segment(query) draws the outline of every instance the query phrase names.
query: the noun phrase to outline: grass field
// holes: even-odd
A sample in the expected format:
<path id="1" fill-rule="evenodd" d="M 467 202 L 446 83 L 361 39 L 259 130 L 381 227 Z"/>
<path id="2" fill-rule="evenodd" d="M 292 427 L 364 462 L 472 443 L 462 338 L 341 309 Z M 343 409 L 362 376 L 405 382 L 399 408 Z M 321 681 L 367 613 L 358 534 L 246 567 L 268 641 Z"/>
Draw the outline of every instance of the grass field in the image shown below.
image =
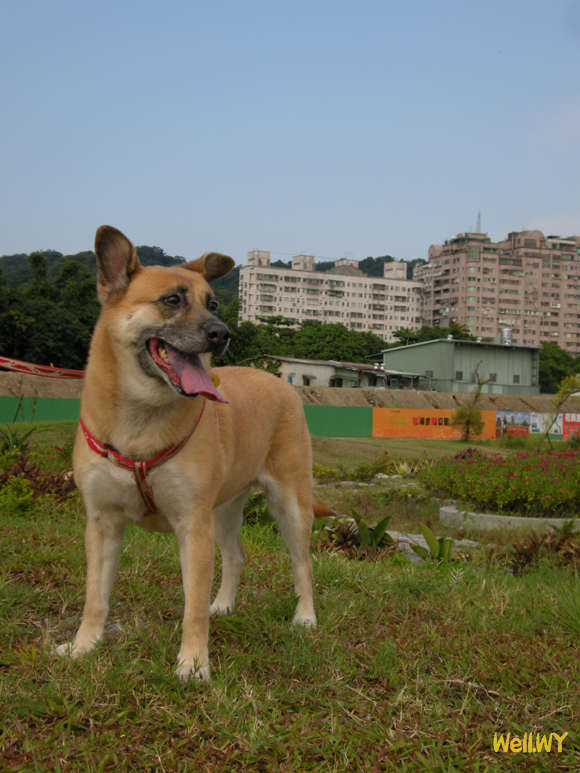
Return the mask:
<path id="1" fill-rule="evenodd" d="M 350 561 L 337 554 L 315 553 L 313 559 L 318 629 L 297 631 L 289 622 L 293 605 L 290 560 L 275 529 L 263 526 L 243 527 L 247 558 L 235 616 L 212 621 L 209 645 L 213 679 L 211 685 L 181 684 L 171 674 L 179 644 L 183 600 L 176 542 L 172 537 L 129 529 L 113 594 L 106 640 L 87 659 L 71 662 L 51 656 L 54 645 L 69 640 L 78 625 L 84 593 L 83 512 L 77 494 L 64 506 L 47 505 L 23 518 L 0 509 L 0 769 L 4 771 L 332 771 L 576 771 L 580 769 L 580 688 L 579 681 L 580 591 L 572 573 L 553 570 L 546 562 L 519 577 L 475 559 L 467 563 L 412 565 L 400 557 L 382 561 Z M 360 488 L 347 492 L 330 488 L 316 491 L 367 507 L 370 515 L 389 506 L 398 520 L 418 518 L 405 491 L 385 504 L 386 488 Z M 521 737 L 526 733 L 564 736 L 559 753 L 554 739 L 551 752 L 494 752 L 494 733 Z M 324 454 L 345 455 L 341 463 L 349 465 L 364 460 L 358 449 L 372 446 L 371 460 L 385 448 L 362 441 L 338 441 L 334 449 L 326 444 Z M 73 435 L 74 425 L 38 432 L 38 453 L 48 455 Z M 329 464 L 315 442 L 315 459 Z M 387 449 L 403 457 L 403 448 Z"/>
<path id="2" fill-rule="evenodd" d="M 404 459 L 421 458 L 424 454 L 430 458 L 443 456 L 455 453 L 465 448 L 465 444 L 460 441 L 392 438 L 334 438 L 312 437 L 314 461 L 321 464 L 354 466 L 363 462 L 369 462 L 384 453 Z M 481 441 L 474 444 L 483 448 L 488 447 L 487 441 Z M 501 454 L 506 451 L 498 446 L 493 449 Z"/>

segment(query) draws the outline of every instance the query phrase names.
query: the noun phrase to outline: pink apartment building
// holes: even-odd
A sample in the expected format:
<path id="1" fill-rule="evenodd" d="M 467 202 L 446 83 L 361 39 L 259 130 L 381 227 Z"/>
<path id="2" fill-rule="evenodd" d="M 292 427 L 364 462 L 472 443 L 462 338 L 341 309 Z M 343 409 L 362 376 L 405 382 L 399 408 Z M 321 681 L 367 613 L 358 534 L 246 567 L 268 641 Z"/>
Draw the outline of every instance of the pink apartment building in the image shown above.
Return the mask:
<path id="1" fill-rule="evenodd" d="M 543 341 L 554 342 L 573 355 L 580 354 L 580 237 L 545 236 L 540 230 L 511 232 L 504 241 L 493 243 L 487 234 L 467 232 L 452 237 L 442 245 L 432 245 L 429 250 L 428 263 L 416 266 L 413 279 L 424 282 L 422 317 L 425 325 L 446 327 L 453 322 L 466 325 L 473 334 L 500 343 L 500 329 L 508 327 L 513 330 L 513 344 L 536 346 Z"/>

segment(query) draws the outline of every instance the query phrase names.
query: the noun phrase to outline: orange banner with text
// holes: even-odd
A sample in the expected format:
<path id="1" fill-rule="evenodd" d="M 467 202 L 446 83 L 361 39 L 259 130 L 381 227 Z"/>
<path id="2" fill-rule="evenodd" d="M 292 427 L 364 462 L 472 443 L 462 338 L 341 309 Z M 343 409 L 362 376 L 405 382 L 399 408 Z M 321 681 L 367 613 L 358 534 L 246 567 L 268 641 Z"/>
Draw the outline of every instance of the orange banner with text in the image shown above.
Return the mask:
<path id="1" fill-rule="evenodd" d="M 450 410 L 406 409 L 373 408 L 372 437 L 379 437 L 460 439 L 461 435 L 460 430 L 451 428 L 451 421 L 454 411 Z M 496 437 L 496 411 L 482 411 L 481 415 L 484 422 L 484 429 L 479 438 L 484 439 L 492 439 Z"/>

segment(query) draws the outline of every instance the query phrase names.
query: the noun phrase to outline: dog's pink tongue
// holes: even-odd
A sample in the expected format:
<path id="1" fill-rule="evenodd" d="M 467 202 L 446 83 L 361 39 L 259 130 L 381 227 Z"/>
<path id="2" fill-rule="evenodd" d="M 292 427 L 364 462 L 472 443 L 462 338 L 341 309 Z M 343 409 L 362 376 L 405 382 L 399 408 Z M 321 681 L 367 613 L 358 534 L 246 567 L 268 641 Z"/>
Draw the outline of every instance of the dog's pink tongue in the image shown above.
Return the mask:
<path id="1" fill-rule="evenodd" d="M 196 357 L 197 363 L 185 358 L 174 349 L 168 347 L 167 352 L 171 365 L 179 377 L 183 389 L 186 394 L 199 394 L 204 396 L 208 399 L 218 401 L 222 403 L 230 402 L 221 396 L 214 385 L 212 379 L 203 367 L 200 360 Z"/>

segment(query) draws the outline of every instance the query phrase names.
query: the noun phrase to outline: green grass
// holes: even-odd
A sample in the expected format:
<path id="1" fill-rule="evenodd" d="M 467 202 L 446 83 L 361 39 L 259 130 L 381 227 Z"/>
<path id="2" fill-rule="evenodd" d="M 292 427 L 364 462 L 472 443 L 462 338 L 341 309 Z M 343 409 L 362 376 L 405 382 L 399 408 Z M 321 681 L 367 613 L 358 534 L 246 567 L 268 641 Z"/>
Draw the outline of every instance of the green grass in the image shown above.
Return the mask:
<path id="1" fill-rule="evenodd" d="M 72 421 L 64 421 L 60 422 L 45 422 L 23 423 L 7 424 L 13 433 L 21 433 L 24 429 L 34 426 L 36 431 L 30 436 L 29 441 L 30 445 L 40 452 L 51 450 L 55 446 L 61 446 L 73 441 L 76 433 L 78 422 Z"/>
<path id="2" fill-rule="evenodd" d="M 48 506 L 22 519 L 0 509 L 0 770 L 5 771 L 280 771 L 295 773 L 306 771 L 576 771 L 580 766 L 580 682 L 577 677 L 580 646 L 569 620 L 578 617 L 577 581 L 571 573 L 557 572 L 545 563 L 519 577 L 475 562 L 413 566 L 398 558 L 383 562 L 351 561 L 326 553 L 313 554 L 316 607 L 319 621 L 317 630 L 294 629 L 289 622 L 292 600 L 291 563 L 276 531 L 267 525 L 243 528 L 247 557 L 235 616 L 213 620 L 210 633 L 211 685 L 181 684 L 171 675 L 179 645 L 183 601 L 176 540 L 169 535 L 151 535 L 129 527 L 113 594 L 106 638 L 93 655 L 79 661 L 58 660 L 50 654 L 56 644 L 69 640 L 78 625 L 84 594 L 84 515 L 77 495 L 63 507 Z M 530 733 L 567 733 L 561 754 L 502 754 L 493 752 L 493 733 Z M 366 496 L 373 488 L 349 493 L 352 497 Z M 370 512 L 379 497 L 367 501 Z"/>
<path id="3" fill-rule="evenodd" d="M 312 437 L 314 460 L 323 465 L 335 465 L 355 466 L 359 464 L 372 461 L 385 452 L 394 457 L 402 459 L 429 458 L 437 458 L 457 453 L 470 446 L 491 450 L 495 453 L 508 454 L 516 449 L 501 441 L 475 441 L 467 443 L 458 440 L 399 438 L 334 438 Z"/>
<path id="4" fill-rule="evenodd" d="M 565 589 L 574 589 L 573 576 L 554 572 L 546 565 L 517 579 L 503 571 L 489 572 L 474 563 L 443 567 L 406 565 L 401 561 L 357 562 L 321 553 L 314 556 L 315 597 L 320 626 L 314 631 L 295 630 L 288 621 L 292 595 L 289 558 L 276 532 L 268 527 L 246 527 L 242 536 L 248 556 L 235 616 L 213 621 L 210 640 L 213 680 L 210 686 L 182 685 L 171 674 L 179 644 L 182 597 L 176 542 L 170 537 L 129 529 L 113 596 L 107 638 L 94 655 L 75 663 L 51 657 L 51 648 L 72 636 L 82 609 L 84 562 L 82 513 L 79 503 L 38 513 L 33 519 L 17 519 L 5 513 L 0 516 L 0 717 L 0 769 L 8 771 L 281 770 L 509 770 L 512 763 L 523 770 L 573 770 L 578 768 L 580 685 L 576 677 L 580 646 L 554 608 Z M 509 761 L 492 752 L 493 732 L 530 732 L 569 732 L 562 755 L 510 755 Z"/>

